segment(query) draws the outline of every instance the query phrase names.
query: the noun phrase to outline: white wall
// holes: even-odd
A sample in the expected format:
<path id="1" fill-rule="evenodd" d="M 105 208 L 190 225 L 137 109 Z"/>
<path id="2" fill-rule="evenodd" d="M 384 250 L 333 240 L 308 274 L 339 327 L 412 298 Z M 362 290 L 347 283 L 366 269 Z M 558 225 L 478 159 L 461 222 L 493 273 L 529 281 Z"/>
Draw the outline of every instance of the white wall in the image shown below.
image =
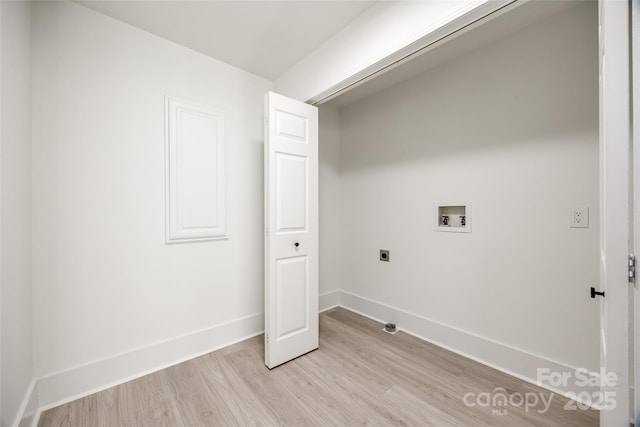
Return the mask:
<path id="1" fill-rule="evenodd" d="M 0 427 L 13 425 L 33 379 L 32 366 L 32 318 L 31 261 L 31 81 L 30 38 L 30 4 L 26 2 L 1 2 L 1 53 L 1 106 L 0 159 L 1 179 L 1 256 L 0 263 L 1 277 L 0 292 L 1 332 L 0 373 L 1 390 Z"/>
<path id="2" fill-rule="evenodd" d="M 93 375 L 106 375 L 101 379 L 116 381 L 125 373 L 137 374 L 204 349 L 209 343 L 194 339 L 209 330 L 222 334 L 210 344 L 242 338 L 224 335 L 240 319 L 259 319 L 263 311 L 262 198 L 262 108 L 263 94 L 272 88 L 270 82 L 72 3 L 45 2 L 34 5 L 33 64 L 33 255 L 35 373 L 42 379 L 41 398 L 44 406 L 61 397 L 60 384 L 70 387 L 64 393 L 82 393 L 70 378 L 76 375 L 81 382 Z M 229 240 L 165 245 L 164 102 L 165 93 L 222 110 L 226 114 L 228 203 L 227 210 Z M 141 354 L 135 368 L 129 355 Z M 86 367 L 102 367 L 80 375 Z M 251 331 L 260 332 L 260 324 Z"/>
<path id="3" fill-rule="evenodd" d="M 340 132 L 339 109 L 325 105 L 319 108 L 319 259 L 320 263 L 319 270 L 319 293 L 321 297 L 320 309 L 337 304 L 337 299 L 328 295 L 333 293 L 339 289 L 340 281 L 340 265 L 341 261 L 339 250 L 341 236 L 340 227 L 340 183 L 339 178 Z M 330 300 L 323 301 L 323 294 Z"/>
<path id="4" fill-rule="evenodd" d="M 341 290 L 568 366 L 598 369 L 598 305 L 588 297 L 588 288 L 598 281 L 598 80 L 597 6 L 593 3 L 576 7 L 522 30 L 502 40 L 341 110 L 340 165 L 343 221 Z M 434 232 L 433 204 L 437 202 L 472 202 L 473 233 Z M 590 206 L 590 229 L 569 228 L 568 209 L 575 204 Z M 391 263 L 378 262 L 378 249 L 390 249 Z"/>

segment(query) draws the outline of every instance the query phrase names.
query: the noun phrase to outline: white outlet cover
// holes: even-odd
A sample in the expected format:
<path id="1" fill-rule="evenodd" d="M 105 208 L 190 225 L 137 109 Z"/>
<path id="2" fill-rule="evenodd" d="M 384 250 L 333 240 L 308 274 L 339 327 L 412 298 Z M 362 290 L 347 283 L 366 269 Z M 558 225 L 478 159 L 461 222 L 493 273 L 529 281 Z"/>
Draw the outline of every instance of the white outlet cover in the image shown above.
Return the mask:
<path id="1" fill-rule="evenodd" d="M 589 208 L 586 206 L 575 206 L 570 208 L 570 212 L 569 225 L 572 228 L 589 228 Z"/>

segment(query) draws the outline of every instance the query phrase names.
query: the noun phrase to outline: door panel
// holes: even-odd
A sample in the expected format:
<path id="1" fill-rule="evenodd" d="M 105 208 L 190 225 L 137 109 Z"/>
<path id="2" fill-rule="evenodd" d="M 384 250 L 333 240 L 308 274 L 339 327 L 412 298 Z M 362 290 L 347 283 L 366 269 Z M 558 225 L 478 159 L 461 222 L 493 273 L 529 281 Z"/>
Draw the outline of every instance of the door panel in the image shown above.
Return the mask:
<path id="1" fill-rule="evenodd" d="M 265 95 L 265 325 L 265 365 L 272 368 L 317 348 L 318 344 L 318 123 L 317 108 L 273 93 Z"/>
<path id="2" fill-rule="evenodd" d="M 277 315 L 276 336 L 276 340 L 286 339 L 293 334 L 304 332 L 309 329 L 309 314 L 307 310 L 308 306 L 306 302 L 308 293 L 308 279 L 307 256 L 297 257 L 277 260 L 276 285 L 276 305 L 278 309 Z"/>
<path id="3" fill-rule="evenodd" d="M 307 118 L 305 117 L 296 115 L 285 111 L 277 110 L 275 111 L 276 131 L 278 137 L 307 144 Z"/>
<path id="4" fill-rule="evenodd" d="M 307 190 L 308 188 L 307 169 L 308 158 L 306 157 L 281 153 L 276 153 L 276 174 L 277 232 L 296 231 L 306 231 L 307 227 L 308 207 L 308 201 Z"/>

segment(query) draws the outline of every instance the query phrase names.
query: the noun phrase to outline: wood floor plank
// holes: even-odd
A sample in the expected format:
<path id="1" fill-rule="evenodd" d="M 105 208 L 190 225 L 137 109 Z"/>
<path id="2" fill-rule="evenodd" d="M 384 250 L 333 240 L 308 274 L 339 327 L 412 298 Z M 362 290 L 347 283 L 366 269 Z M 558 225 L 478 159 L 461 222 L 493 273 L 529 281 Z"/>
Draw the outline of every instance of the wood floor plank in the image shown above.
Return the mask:
<path id="1" fill-rule="evenodd" d="M 259 336 L 52 409 L 46 411 L 40 416 L 39 427 L 102 426 L 161 426 L 184 427 L 213 426 L 345 426 L 359 425 L 380 426 L 505 426 L 590 427 L 599 425 L 599 412 L 594 410 L 570 411 L 564 409 L 567 399 L 402 332 L 392 335 L 382 332 L 382 324 L 340 308 L 324 312 L 320 317 L 320 349 L 271 370 L 264 365 L 264 336 Z M 543 407 L 468 405 L 473 399 L 465 401 L 465 396 L 477 397 L 481 393 L 495 394 L 503 392 L 508 397 L 535 393 L 552 399 L 547 411 L 540 411 Z"/>
<path id="2" fill-rule="evenodd" d="M 277 425 L 277 420 L 274 415 L 253 392 L 249 385 L 228 361 L 226 356 L 217 352 L 199 358 L 200 367 L 210 380 L 210 388 L 215 400 L 227 406 L 234 418 L 223 425 Z"/>
<path id="3" fill-rule="evenodd" d="M 303 377 L 309 379 L 316 389 L 332 395 L 334 403 L 330 404 L 332 409 L 343 416 L 339 421 L 327 425 L 344 425 L 345 420 L 354 420 L 354 414 L 357 414 L 358 424 L 373 425 L 405 425 L 405 417 L 401 409 L 381 404 L 380 398 L 393 384 L 385 380 L 381 382 L 369 367 L 350 363 L 338 353 L 333 353 L 330 348 L 321 352 L 317 351 L 304 358 L 304 362 L 308 364 L 314 363 L 311 369 L 304 369 Z"/>
<path id="4" fill-rule="evenodd" d="M 321 420 L 317 419 L 307 409 L 297 396 L 294 389 L 288 389 L 283 383 L 283 377 L 289 375 L 290 367 L 285 365 L 270 371 L 260 362 L 256 358 L 253 353 L 244 349 L 226 356 L 229 362 L 258 399 L 273 413 L 279 425 L 317 425 Z"/>
<path id="5" fill-rule="evenodd" d="M 172 388 L 174 399 L 180 418 L 185 425 L 224 425 L 234 418 L 229 406 L 220 404 L 209 386 L 208 379 L 205 375 L 206 371 L 201 370 L 198 364 L 195 360 L 194 363 L 183 363 L 166 369 L 168 380 Z"/>
<path id="6" fill-rule="evenodd" d="M 423 400 L 399 386 L 395 385 L 385 393 L 382 398 L 386 405 L 401 408 L 409 420 L 408 424 L 425 426 L 442 427 L 456 426 L 460 424 L 455 418 L 447 414 L 436 407 Z"/>

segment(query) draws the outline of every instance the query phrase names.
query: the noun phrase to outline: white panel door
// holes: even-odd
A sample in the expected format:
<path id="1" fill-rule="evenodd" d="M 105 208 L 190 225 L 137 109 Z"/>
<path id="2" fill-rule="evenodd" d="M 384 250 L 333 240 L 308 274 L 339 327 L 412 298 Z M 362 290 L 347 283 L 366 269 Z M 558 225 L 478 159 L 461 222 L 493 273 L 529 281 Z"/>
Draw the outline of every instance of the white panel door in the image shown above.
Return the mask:
<path id="1" fill-rule="evenodd" d="M 600 46 L 600 196 L 601 215 L 600 244 L 601 249 L 600 286 L 605 295 L 598 298 L 601 314 L 601 366 L 607 374 L 602 380 L 602 395 L 594 397 L 604 406 L 600 416 L 600 426 L 629 426 L 630 417 L 629 392 L 629 296 L 628 259 L 631 231 L 629 225 L 629 208 L 631 128 L 631 111 L 629 19 L 630 2 L 626 0 L 617 1 L 599 0 Z"/>
<path id="2" fill-rule="evenodd" d="M 318 347 L 318 117 L 316 107 L 270 92 L 265 95 L 265 352 L 265 363 L 270 369 L 317 348 Z"/>

